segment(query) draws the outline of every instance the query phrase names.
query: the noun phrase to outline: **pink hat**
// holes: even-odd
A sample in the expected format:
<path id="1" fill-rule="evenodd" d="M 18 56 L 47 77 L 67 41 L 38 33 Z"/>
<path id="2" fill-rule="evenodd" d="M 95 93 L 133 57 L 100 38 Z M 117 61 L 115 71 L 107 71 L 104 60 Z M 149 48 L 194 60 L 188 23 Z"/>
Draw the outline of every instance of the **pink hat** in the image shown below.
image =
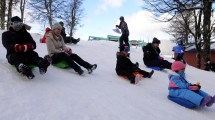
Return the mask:
<path id="1" fill-rule="evenodd" d="M 179 61 L 174 61 L 176 62 L 173 62 L 171 67 L 172 71 L 178 71 L 183 69 L 187 66 L 185 64 Z"/>

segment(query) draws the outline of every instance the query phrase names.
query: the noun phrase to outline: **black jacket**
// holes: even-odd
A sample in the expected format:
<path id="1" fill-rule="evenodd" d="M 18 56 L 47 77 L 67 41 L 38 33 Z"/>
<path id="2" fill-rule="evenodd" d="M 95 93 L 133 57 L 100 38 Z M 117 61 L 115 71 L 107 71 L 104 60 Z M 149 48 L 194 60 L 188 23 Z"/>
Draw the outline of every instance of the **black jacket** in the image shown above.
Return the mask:
<path id="1" fill-rule="evenodd" d="M 116 68 L 116 72 L 118 72 L 122 70 L 134 70 L 138 68 L 136 64 L 133 64 L 129 58 L 119 52 L 117 52 L 117 59 Z"/>
<path id="2" fill-rule="evenodd" d="M 14 29 L 10 27 L 9 29 L 10 30 L 3 33 L 2 34 L 2 43 L 5 48 L 6 48 L 7 52 L 7 53 L 6 57 L 11 54 L 15 53 L 20 54 L 24 54 L 28 52 L 23 53 L 21 52 L 16 52 L 15 49 L 15 44 L 19 44 L 21 45 L 29 43 L 32 43 L 33 44 L 33 48 L 36 49 L 36 44 L 32 37 L 31 37 L 30 33 L 27 32 L 24 26 L 23 27 L 20 31 L 17 31 L 19 32 L 12 30 Z"/>
<path id="3" fill-rule="evenodd" d="M 65 40 L 66 36 L 65 29 L 66 28 L 62 27 L 61 34 L 61 35 Z"/>
<path id="4" fill-rule="evenodd" d="M 158 60 L 159 54 L 160 54 L 160 50 L 159 47 L 155 49 L 153 47 L 151 43 L 149 43 L 141 49 L 143 49 L 144 56 L 143 57 L 144 64 L 145 63 L 147 63 L 149 61 Z"/>

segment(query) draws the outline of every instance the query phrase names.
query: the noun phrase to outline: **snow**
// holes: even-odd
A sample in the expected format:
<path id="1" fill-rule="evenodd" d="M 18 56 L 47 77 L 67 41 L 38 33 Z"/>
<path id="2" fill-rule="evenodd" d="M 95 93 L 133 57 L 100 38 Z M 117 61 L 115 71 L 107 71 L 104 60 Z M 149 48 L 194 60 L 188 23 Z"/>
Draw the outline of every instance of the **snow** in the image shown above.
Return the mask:
<path id="1" fill-rule="evenodd" d="M 71 69 L 62 69 L 50 66 L 46 74 L 42 75 L 39 74 L 38 68 L 34 69 L 35 78 L 30 80 L 16 72 L 16 70 L 8 64 L 6 58 L 5 59 L 6 52 L 5 48 L 0 43 L 0 76 L 0 120 L 144 120 L 172 120 L 213 120 L 215 116 L 215 105 L 209 108 L 205 108 L 189 109 L 172 102 L 167 99 L 168 91 L 168 73 L 172 73 L 169 69 L 164 72 L 156 71 L 151 79 L 145 78 L 136 85 L 132 85 L 126 80 L 117 76 L 115 72 L 116 54 L 118 43 L 116 42 L 104 41 L 81 41 L 76 45 L 69 45 L 72 49 L 74 53 L 76 53 L 88 62 L 98 64 L 98 68 L 91 74 L 88 74 L 86 70 L 84 75 L 80 76 Z M 200 82 L 203 90 L 213 95 L 215 94 L 214 84 L 215 73 L 203 71 L 187 65 L 186 71 L 188 80 L 193 83 Z M 134 62 L 139 62 L 141 68 L 147 71 L 152 71 L 148 68 L 146 68 L 142 61 L 142 49 L 133 47 L 131 50 L 131 60 Z M 47 54 L 46 45 L 37 40 L 37 48 L 36 50 L 41 57 Z M 0 39 L 1 35 L 2 31 L 0 31 Z M 164 58 L 173 61 L 166 57 Z"/>

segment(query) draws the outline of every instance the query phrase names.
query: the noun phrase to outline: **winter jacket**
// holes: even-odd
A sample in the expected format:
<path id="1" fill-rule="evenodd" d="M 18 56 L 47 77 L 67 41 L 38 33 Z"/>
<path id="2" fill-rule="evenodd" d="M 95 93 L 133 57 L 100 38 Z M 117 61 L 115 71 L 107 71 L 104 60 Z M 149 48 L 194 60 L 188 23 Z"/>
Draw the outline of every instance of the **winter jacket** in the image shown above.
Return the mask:
<path id="1" fill-rule="evenodd" d="M 59 37 L 55 36 L 54 36 L 52 31 L 50 31 L 46 36 L 46 43 L 49 56 L 51 56 L 55 54 L 56 53 L 64 52 L 64 50 L 68 47 L 66 47 L 62 36 L 60 35 Z"/>
<path id="2" fill-rule="evenodd" d="M 185 73 L 183 72 L 177 72 L 179 73 L 170 74 L 169 77 L 169 88 L 168 86 L 169 91 L 169 95 L 171 96 L 180 98 L 185 99 L 193 103 L 198 106 L 199 106 L 203 98 L 208 95 L 208 94 L 201 90 L 198 91 L 200 92 L 196 92 L 189 90 L 189 86 L 192 84 L 188 82 L 185 78 Z"/>
<path id="3" fill-rule="evenodd" d="M 148 43 L 147 45 L 143 47 L 143 51 L 144 55 L 143 59 L 144 63 L 147 63 L 149 61 L 158 60 L 158 59 L 160 52 L 161 52 L 159 47 L 155 49 L 155 47 L 154 49 L 151 43 Z"/>
<path id="4" fill-rule="evenodd" d="M 127 35 L 129 35 L 129 32 L 127 24 L 125 21 L 121 21 L 118 28 L 121 29 L 122 34 Z"/>
<path id="5" fill-rule="evenodd" d="M 117 59 L 116 68 L 116 72 L 118 72 L 122 70 L 134 70 L 138 68 L 137 65 L 132 63 L 130 59 L 123 54 L 119 52 L 117 52 Z"/>
<path id="6" fill-rule="evenodd" d="M 61 34 L 61 35 L 65 40 L 66 36 L 65 29 L 66 28 L 62 27 Z"/>
<path id="7" fill-rule="evenodd" d="M 30 33 L 27 32 L 24 26 L 23 26 L 21 30 L 20 31 L 16 31 L 11 27 L 10 26 L 9 30 L 3 33 L 2 34 L 2 43 L 5 48 L 6 48 L 7 52 L 6 57 L 9 58 L 7 57 L 11 54 L 17 53 L 15 54 L 29 54 L 27 53 L 31 51 L 23 52 L 16 52 L 15 49 L 15 45 L 18 44 L 22 45 L 24 44 L 31 43 L 33 45 L 33 49 L 32 50 L 36 49 L 36 44 L 32 37 L 31 37 Z"/>

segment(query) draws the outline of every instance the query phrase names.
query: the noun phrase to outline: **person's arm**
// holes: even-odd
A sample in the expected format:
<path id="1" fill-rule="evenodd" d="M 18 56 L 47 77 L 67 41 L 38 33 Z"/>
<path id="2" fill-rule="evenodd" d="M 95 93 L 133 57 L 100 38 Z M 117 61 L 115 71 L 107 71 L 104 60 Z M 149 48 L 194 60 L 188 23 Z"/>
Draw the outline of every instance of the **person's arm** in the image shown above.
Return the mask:
<path id="1" fill-rule="evenodd" d="M 15 43 L 12 41 L 15 41 L 11 38 L 13 37 L 10 37 L 10 34 L 8 30 L 6 33 L 5 31 L 2 35 L 2 43 L 4 47 L 5 47 L 8 52 L 15 52 Z"/>
<path id="2" fill-rule="evenodd" d="M 62 50 L 58 49 L 56 49 L 52 39 L 48 36 L 47 35 L 46 40 L 47 49 L 50 55 L 50 53 L 54 54 L 57 53 L 64 52 L 62 48 Z"/>

